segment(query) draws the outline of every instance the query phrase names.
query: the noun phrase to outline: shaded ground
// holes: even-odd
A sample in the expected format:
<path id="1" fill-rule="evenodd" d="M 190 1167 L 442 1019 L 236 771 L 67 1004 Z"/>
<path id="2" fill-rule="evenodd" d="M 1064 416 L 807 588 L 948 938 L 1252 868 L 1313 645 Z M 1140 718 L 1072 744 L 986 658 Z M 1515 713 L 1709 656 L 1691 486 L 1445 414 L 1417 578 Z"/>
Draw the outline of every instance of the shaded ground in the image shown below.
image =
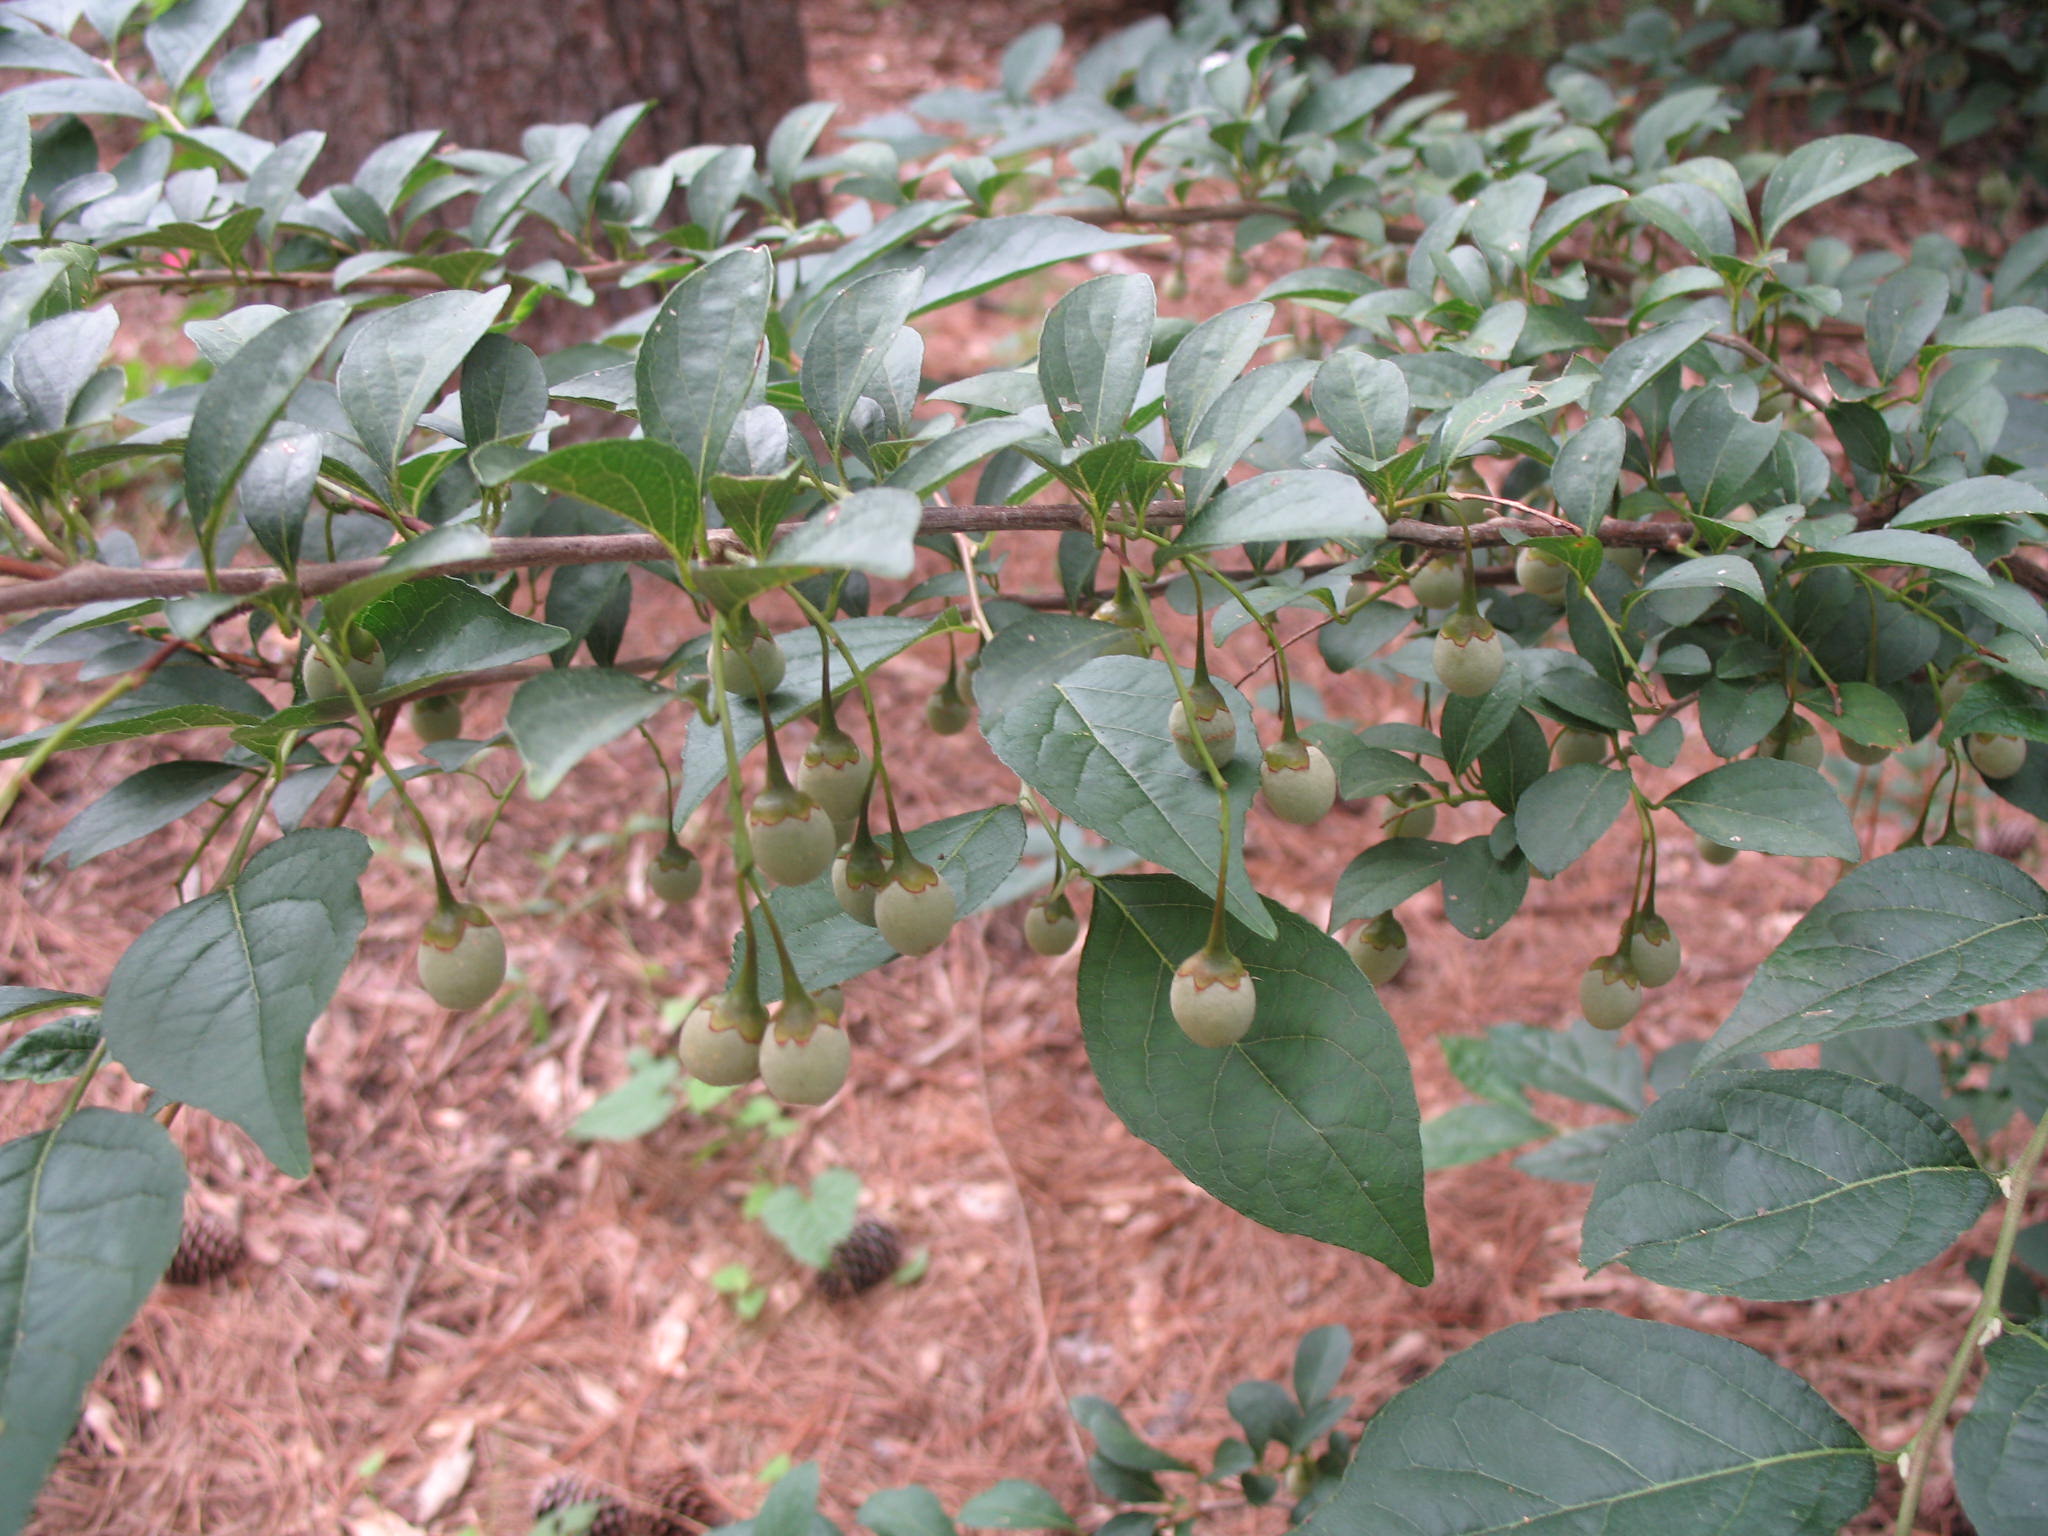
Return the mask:
<path id="1" fill-rule="evenodd" d="M 1498 1160 L 1431 1179 L 1430 1212 L 1440 1279 L 1418 1291 L 1357 1256 L 1259 1229 L 1193 1188 L 1109 1116 L 1089 1076 L 1072 1008 L 1074 957 L 1041 962 L 1021 945 L 1015 910 L 972 919 L 932 958 L 900 962 L 849 987 L 857 1048 L 853 1089 L 781 1142 L 734 1132 L 728 1114 L 678 1118 L 637 1145 L 580 1147 L 563 1134 L 577 1112 L 623 1076 L 626 1049 L 662 1040 L 664 1005 L 717 984 L 730 913 L 708 894 L 678 915 L 644 890 L 654 838 L 607 832 L 662 812 L 661 779 L 637 745 L 591 759 L 546 803 L 519 798 L 477 865 L 471 892 L 499 913 L 522 974 L 490 1014 L 453 1018 L 432 1010 L 410 982 L 411 955 L 430 897 L 409 833 L 382 809 L 358 819 L 393 855 L 373 865 L 364 948 L 312 1043 L 308 1085 L 317 1171 L 297 1185 L 277 1176 L 239 1133 L 195 1112 L 175 1124 L 205 1206 L 242 1219 L 254 1259 L 235 1280 L 155 1296 L 90 1395 L 87 1429 L 46 1492 L 36 1529 L 46 1535 L 521 1532 L 535 1481 L 567 1467 L 621 1487 L 688 1459 L 742 1512 L 759 1502 L 754 1472 L 780 1454 L 824 1463 L 828 1513 L 841 1520 L 872 1489 L 923 1480 L 951 1506 L 1002 1476 L 1034 1476 L 1078 1508 L 1093 1501 L 1063 1399 L 1099 1393 L 1172 1448 L 1204 1460 L 1228 1428 L 1222 1395 L 1243 1376 L 1281 1377 L 1301 1331 L 1341 1321 L 1359 1344 L 1345 1383 L 1361 1413 L 1484 1332 L 1586 1303 L 1731 1334 L 1801 1371 L 1881 1447 L 1902 1443 L 1976 1293 L 1953 1263 L 1838 1301 L 1783 1307 L 1695 1297 L 1614 1273 L 1585 1278 L 1575 1260 L 1583 1190 L 1532 1181 Z M 1412 1048 L 1425 1114 L 1461 1100 L 1430 1038 L 1512 1018 L 1563 1025 L 1585 960 L 1609 947 L 1636 852 L 1617 832 L 1558 882 L 1533 886 L 1523 917 L 1483 946 L 1448 928 L 1435 892 L 1405 907 L 1417 959 L 1386 1001 Z M 8 982 L 101 976 L 166 895 L 190 829 L 58 878 L 31 863 L 66 818 L 143 758 L 95 751 L 60 758 L 26 796 L 3 849 L 11 897 L 0 904 Z M 1654 996 L 1630 1039 L 1648 1048 L 1706 1034 L 1728 1011 L 1753 967 L 1833 877 L 1831 865 L 1745 856 L 1726 870 L 1698 864 L 1674 821 L 1660 902 L 1690 956 L 1680 982 Z M 973 81 L 1016 29 L 1067 7 L 1028 3 L 922 8 L 821 0 L 814 8 L 818 92 L 875 111 L 931 80 Z M 838 1164 L 861 1174 L 868 1206 L 932 1255 L 924 1280 L 830 1308 L 739 1204 L 758 1177 L 804 1177 Z M 1255 817 L 1249 859 L 1259 887 L 1320 919 L 1341 862 L 1378 834 L 1364 807 L 1305 833 Z M 905 814 L 914 823 L 1010 797 L 1015 783 L 971 735 L 916 744 Z M 423 796 L 445 845 L 466 850 L 490 808 L 473 782 L 432 780 Z M 945 665 L 929 646 L 884 673 L 883 694 L 908 726 Z M 1368 680 L 1316 678 L 1333 713 L 1368 722 L 1414 706 Z M 771 1284 L 762 1319 L 742 1324 L 708 1278 L 736 1260 Z M 628 652 L 658 651 L 687 629 L 682 614 L 647 588 Z M 39 671 L 0 710 L 0 729 L 55 713 Z M 10 1094 L 0 1129 L 12 1135 L 48 1117 L 57 1090 Z M 984 365 L 963 335 L 937 335 L 934 366 L 962 374 Z M 1222 1511 L 1221 1529 L 1277 1531 L 1279 1515 Z M 1048 585 L 1043 551 L 1017 556 L 1011 578 Z M 1928 1506 L 1930 1529 L 1953 1529 L 1943 1483 Z"/>

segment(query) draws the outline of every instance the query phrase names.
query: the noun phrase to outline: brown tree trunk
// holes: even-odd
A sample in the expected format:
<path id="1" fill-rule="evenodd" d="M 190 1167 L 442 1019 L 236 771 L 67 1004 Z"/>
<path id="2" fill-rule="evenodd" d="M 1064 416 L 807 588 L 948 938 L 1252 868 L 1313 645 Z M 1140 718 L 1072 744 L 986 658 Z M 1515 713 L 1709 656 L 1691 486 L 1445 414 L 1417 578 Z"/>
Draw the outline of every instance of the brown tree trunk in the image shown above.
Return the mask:
<path id="1" fill-rule="evenodd" d="M 589 123 L 631 100 L 652 99 L 657 105 L 626 147 L 625 163 L 648 163 L 693 143 L 762 143 L 783 113 L 809 99 L 805 51 L 796 0 L 253 0 L 244 21 L 270 36 L 305 14 L 319 15 L 325 26 L 302 65 L 277 87 L 250 129 L 276 136 L 307 129 L 325 130 L 329 138 L 315 181 L 346 176 L 371 148 L 405 131 L 439 127 L 462 146 L 517 151 L 523 129 L 545 122 Z"/>

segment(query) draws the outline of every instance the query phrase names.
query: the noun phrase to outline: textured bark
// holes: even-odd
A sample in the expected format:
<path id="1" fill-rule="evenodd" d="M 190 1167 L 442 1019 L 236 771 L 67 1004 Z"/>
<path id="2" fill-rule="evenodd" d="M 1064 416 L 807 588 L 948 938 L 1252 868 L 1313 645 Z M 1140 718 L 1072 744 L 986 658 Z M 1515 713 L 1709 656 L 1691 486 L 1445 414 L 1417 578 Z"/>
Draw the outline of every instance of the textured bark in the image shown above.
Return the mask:
<path id="1" fill-rule="evenodd" d="M 517 151 L 523 129 L 539 122 L 592 122 L 615 107 L 646 98 L 658 104 L 627 146 L 624 163 L 646 163 L 692 143 L 762 143 L 784 112 L 808 99 L 805 49 L 796 0 L 253 0 L 245 20 L 270 36 L 304 14 L 318 14 L 325 26 L 306 59 L 277 89 L 250 127 L 271 136 L 318 128 L 329 138 L 315 181 L 346 175 L 376 144 L 415 128 L 441 128 L 463 146 Z"/>

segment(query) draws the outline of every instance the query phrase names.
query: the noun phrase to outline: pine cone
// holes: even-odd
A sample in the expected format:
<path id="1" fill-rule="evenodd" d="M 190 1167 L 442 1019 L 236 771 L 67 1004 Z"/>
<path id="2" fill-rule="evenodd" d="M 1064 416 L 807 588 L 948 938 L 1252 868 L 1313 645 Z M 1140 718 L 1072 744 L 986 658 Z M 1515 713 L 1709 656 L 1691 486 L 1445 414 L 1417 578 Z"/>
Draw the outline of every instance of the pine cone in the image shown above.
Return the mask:
<path id="1" fill-rule="evenodd" d="M 598 1506 L 585 1530 L 585 1536 L 638 1536 L 640 1525 L 623 1503 L 600 1492 L 578 1473 L 566 1472 L 545 1480 L 536 1490 L 533 1505 L 533 1518 L 537 1522 L 559 1511 L 580 1505 L 594 1503 Z"/>
<path id="2" fill-rule="evenodd" d="M 685 1465 L 673 1469 L 651 1482 L 642 1501 L 651 1508 L 640 1529 L 644 1536 L 698 1536 L 712 1528 L 730 1522 L 732 1515 L 725 1505 L 706 1488 L 702 1475 L 696 1468 Z"/>
<path id="3" fill-rule="evenodd" d="M 239 1266 L 247 1254 L 243 1239 L 236 1228 L 207 1215 L 195 1214 L 186 1220 L 179 1244 L 166 1270 L 165 1277 L 171 1284 L 199 1285 L 223 1276 Z"/>
<path id="4" fill-rule="evenodd" d="M 901 1238 L 891 1226 L 873 1218 L 861 1220 L 833 1250 L 826 1266 L 818 1273 L 817 1289 L 829 1300 L 844 1300 L 862 1293 L 890 1278 L 902 1264 Z"/>

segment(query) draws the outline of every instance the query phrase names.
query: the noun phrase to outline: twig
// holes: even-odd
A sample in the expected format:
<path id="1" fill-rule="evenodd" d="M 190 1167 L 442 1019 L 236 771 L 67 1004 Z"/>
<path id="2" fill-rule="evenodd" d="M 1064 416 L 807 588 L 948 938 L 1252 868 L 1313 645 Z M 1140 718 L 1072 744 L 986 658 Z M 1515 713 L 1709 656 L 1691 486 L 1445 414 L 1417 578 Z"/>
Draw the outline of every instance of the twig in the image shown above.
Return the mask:
<path id="1" fill-rule="evenodd" d="M 1807 388 L 1779 362 L 1745 339 L 1731 333 L 1713 332 L 1703 338 L 1705 342 L 1736 351 L 1768 369 L 1784 388 L 1816 411 L 1826 413 L 1828 402 Z"/>

